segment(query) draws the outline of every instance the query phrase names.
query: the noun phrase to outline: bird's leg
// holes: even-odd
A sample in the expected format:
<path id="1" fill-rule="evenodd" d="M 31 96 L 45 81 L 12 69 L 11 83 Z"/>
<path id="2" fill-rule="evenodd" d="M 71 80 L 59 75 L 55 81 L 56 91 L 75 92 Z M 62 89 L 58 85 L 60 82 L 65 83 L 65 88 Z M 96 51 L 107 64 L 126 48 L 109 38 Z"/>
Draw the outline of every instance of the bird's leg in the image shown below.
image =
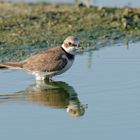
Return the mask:
<path id="1" fill-rule="evenodd" d="M 53 82 L 52 77 L 53 76 L 48 76 L 50 77 L 45 77 L 44 81 L 47 83 L 49 83 Z"/>
<path id="2" fill-rule="evenodd" d="M 52 75 L 50 75 L 49 78 L 49 82 L 53 82 Z"/>
<path id="3" fill-rule="evenodd" d="M 46 85 L 45 81 L 40 79 L 41 80 L 36 80 L 36 87 L 35 85 L 36 89 L 40 90 L 44 89 Z"/>
<path id="4" fill-rule="evenodd" d="M 45 77 L 39 73 L 35 73 L 36 81 L 44 81 Z"/>
<path id="5" fill-rule="evenodd" d="M 52 77 L 53 76 L 49 76 L 49 82 L 53 82 Z"/>

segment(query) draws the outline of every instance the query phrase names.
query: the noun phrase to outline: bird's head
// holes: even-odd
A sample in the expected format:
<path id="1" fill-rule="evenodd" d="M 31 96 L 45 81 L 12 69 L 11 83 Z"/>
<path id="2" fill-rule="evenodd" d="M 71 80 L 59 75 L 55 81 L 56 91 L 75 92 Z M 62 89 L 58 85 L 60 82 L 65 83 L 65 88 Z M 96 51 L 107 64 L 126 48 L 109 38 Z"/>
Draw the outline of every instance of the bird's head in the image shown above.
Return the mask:
<path id="1" fill-rule="evenodd" d="M 77 50 L 80 49 L 80 43 L 79 39 L 73 36 L 68 36 L 70 37 L 67 37 L 64 41 L 62 45 L 62 47 L 66 52 L 70 54 L 75 55 Z"/>

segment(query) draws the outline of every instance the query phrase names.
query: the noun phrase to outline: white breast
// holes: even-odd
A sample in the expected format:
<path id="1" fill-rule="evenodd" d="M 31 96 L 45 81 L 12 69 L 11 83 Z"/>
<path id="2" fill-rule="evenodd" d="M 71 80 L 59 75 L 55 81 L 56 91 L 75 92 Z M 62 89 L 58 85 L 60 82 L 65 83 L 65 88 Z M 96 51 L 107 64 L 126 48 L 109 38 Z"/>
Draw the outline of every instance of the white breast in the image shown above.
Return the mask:
<path id="1" fill-rule="evenodd" d="M 50 72 L 39 72 L 37 71 L 31 72 L 34 76 L 35 74 L 36 80 L 44 80 L 46 76 L 52 76 L 50 77 L 57 75 L 59 75 L 63 73 L 69 69 L 72 65 L 74 61 L 74 59 L 70 60 L 69 61 L 68 59 L 65 55 L 61 56 L 66 59 L 67 59 L 67 61 L 68 61 L 66 65 L 62 70 Z"/>

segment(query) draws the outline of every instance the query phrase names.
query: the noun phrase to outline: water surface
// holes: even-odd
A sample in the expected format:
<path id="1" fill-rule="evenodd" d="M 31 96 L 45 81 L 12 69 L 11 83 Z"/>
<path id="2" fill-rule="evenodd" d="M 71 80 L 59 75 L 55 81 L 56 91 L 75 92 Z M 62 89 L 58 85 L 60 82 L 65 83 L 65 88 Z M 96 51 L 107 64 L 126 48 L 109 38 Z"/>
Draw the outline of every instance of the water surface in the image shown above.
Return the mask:
<path id="1" fill-rule="evenodd" d="M 132 7 L 139 7 L 140 5 L 140 1 L 138 0 L 122 0 L 124 1 L 120 0 L 115 1 L 117 0 L 91 0 L 91 3 L 97 6 L 102 6 L 117 7 L 129 6 Z M 5 0 L 4 1 L 5 1 L 18 2 L 43 2 L 58 3 L 73 3 L 76 1 L 74 0 Z M 3 1 L 1 0 L 0 1 Z"/>
<path id="2" fill-rule="evenodd" d="M 46 87 L 36 84 L 34 78 L 22 71 L 13 71 L 9 70 L 5 71 L 0 71 L 0 133 L 1 139 L 8 140 L 12 139 L 17 140 L 34 139 L 32 140 L 45 139 L 65 139 L 69 140 L 74 139 L 78 139 L 83 140 L 92 138 L 98 140 L 125 140 L 140 139 L 140 98 L 140 43 L 130 44 L 128 49 L 122 45 L 107 46 L 107 47 L 94 51 L 86 52 L 82 55 L 78 55 L 74 64 L 70 70 L 62 75 L 55 77 L 54 80 L 56 81 Z"/>

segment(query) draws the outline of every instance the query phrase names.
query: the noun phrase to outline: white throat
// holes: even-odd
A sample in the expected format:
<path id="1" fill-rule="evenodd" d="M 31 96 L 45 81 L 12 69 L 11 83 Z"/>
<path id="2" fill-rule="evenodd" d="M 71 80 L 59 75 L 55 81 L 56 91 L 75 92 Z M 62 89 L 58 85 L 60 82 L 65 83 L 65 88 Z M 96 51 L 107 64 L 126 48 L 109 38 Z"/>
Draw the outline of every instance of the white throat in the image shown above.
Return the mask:
<path id="1" fill-rule="evenodd" d="M 68 53 L 74 55 L 76 54 L 76 49 L 72 46 L 67 47 L 63 44 L 62 43 L 62 48 Z"/>

